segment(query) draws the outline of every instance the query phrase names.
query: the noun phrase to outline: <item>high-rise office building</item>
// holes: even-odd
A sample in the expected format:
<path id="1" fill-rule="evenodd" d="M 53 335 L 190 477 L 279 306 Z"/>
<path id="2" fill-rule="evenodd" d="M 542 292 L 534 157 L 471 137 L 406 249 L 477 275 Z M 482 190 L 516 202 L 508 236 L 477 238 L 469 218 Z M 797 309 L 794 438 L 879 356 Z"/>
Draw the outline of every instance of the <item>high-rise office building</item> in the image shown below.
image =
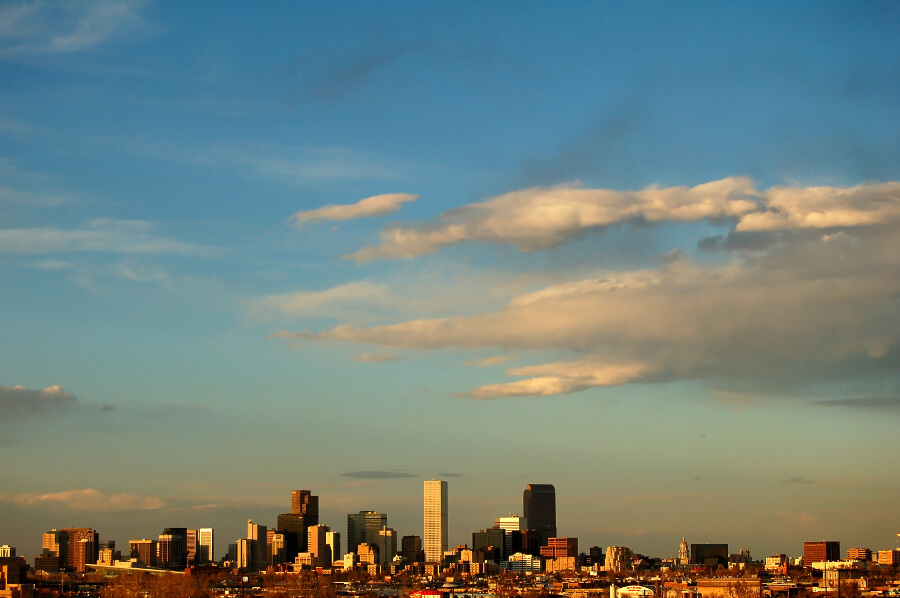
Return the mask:
<path id="1" fill-rule="evenodd" d="M 380 564 L 385 565 L 391 563 L 397 552 L 397 536 L 395 530 L 384 526 L 378 533 L 376 541 L 376 545 L 378 549 Z"/>
<path id="2" fill-rule="evenodd" d="M 247 567 L 256 570 L 264 570 L 268 563 L 268 539 L 267 526 L 255 524 L 250 519 L 247 524 L 247 549 L 248 553 L 247 558 Z"/>
<path id="3" fill-rule="evenodd" d="M 340 532 L 328 531 L 326 534 L 326 542 L 330 549 L 332 562 L 338 560 L 343 556 L 341 551 Z"/>
<path id="4" fill-rule="evenodd" d="M 813 542 L 804 542 L 803 563 L 803 567 L 811 567 L 814 562 L 836 561 L 840 561 L 840 542 L 836 541 L 815 541 Z"/>
<path id="5" fill-rule="evenodd" d="M 552 484 L 528 484 L 523 494 L 523 514 L 528 523 L 529 529 L 537 530 L 540 536 L 541 545 L 546 545 L 549 538 L 557 536 L 555 488 Z"/>
<path id="6" fill-rule="evenodd" d="M 506 549 L 506 531 L 499 527 L 495 526 L 491 528 L 472 533 L 472 546 L 473 550 L 480 550 L 484 552 L 485 558 L 497 564 L 508 557 Z"/>
<path id="7" fill-rule="evenodd" d="M 312 557 L 312 565 L 314 568 L 319 567 L 330 567 L 333 561 L 333 557 L 330 547 L 327 542 L 327 533 L 330 532 L 330 528 L 322 524 L 309 527 L 308 534 L 308 551 Z"/>
<path id="8" fill-rule="evenodd" d="M 186 529 L 186 566 L 192 566 L 197 564 L 197 557 L 199 549 L 199 529 Z"/>
<path id="9" fill-rule="evenodd" d="M 425 480 L 424 485 L 424 549 L 426 562 L 441 562 L 445 551 L 448 547 L 448 485 L 446 481 L 436 480 Z"/>
<path id="10" fill-rule="evenodd" d="M 269 560 L 270 564 L 275 565 L 287 563 L 286 552 L 286 533 L 276 530 L 270 529 L 267 533 L 267 541 Z"/>
<path id="11" fill-rule="evenodd" d="M 49 555 L 59 557 L 63 566 L 67 565 L 68 559 L 68 532 L 64 530 L 54 529 L 45 532 L 42 536 L 42 547 Z"/>
<path id="12" fill-rule="evenodd" d="M 211 563 L 215 561 L 214 548 L 214 532 L 213 528 L 199 528 L 199 546 L 198 563 Z"/>
<path id="13" fill-rule="evenodd" d="M 293 490 L 291 497 L 292 514 L 304 515 L 307 527 L 319 524 L 319 497 L 311 494 L 311 490 Z"/>
<path id="14" fill-rule="evenodd" d="M 348 550 L 355 552 L 359 544 L 376 544 L 378 540 L 378 534 L 387 524 L 387 515 L 383 513 L 375 511 L 361 511 L 357 513 L 347 515 L 347 532 Z"/>
<path id="15" fill-rule="evenodd" d="M 184 569 L 187 564 L 187 557 L 188 553 L 187 544 L 188 528 L 178 527 L 176 528 L 164 528 L 163 533 L 158 537 L 157 550 L 157 564 L 161 567 L 173 569 Z"/>
<path id="16" fill-rule="evenodd" d="M 277 515 L 277 529 L 286 534 L 286 546 L 288 563 L 293 561 L 297 554 L 307 550 L 307 533 L 308 527 L 302 514 L 285 513 Z"/>
<path id="17" fill-rule="evenodd" d="M 59 556 L 66 552 L 65 565 L 71 570 L 83 572 L 87 569 L 86 565 L 96 563 L 99 553 L 99 533 L 90 528 L 67 528 L 58 530 Z M 65 539 L 65 549 L 62 547 Z"/>
<path id="18" fill-rule="evenodd" d="M 519 546 L 514 550 L 515 539 L 518 533 L 528 529 L 527 520 L 525 517 L 521 517 L 517 515 L 510 514 L 507 516 L 503 516 L 495 518 L 494 527 L 503 529 L 505 533 L 503 552 L 504 558 L 518 551 L 521 551 L 521 541 L 518 542 Z"/>
<path id="19" fill-rule="evenodd" d="M 424 558 L 424 554 L 422 550 L 422 537 L 415 535 L 408 535 L 401 538 L 401 550 L 403 558 L 407 563 L 422 562 Z"/>
<path id="20" fill-rule="evenodd" d="M 291 512 L 277 515 L 277 526 L 278 530 L 285 533 L 285 543 L 286 557 L 289 562 L 293 561 L 297 554 L 308 550 L 308 528 L 319 523 L 319 497 L 311 494 L 311 490 L 293 490 L 291 494 Z"/>
<path id="21" fill-rule="evenodd" d="M 155 567 L 157 563 L 157 540 L 144 539 L 138 540 L 129 540 L 129 552 L 131 558 L 136 558 L 146 566 Z"/>

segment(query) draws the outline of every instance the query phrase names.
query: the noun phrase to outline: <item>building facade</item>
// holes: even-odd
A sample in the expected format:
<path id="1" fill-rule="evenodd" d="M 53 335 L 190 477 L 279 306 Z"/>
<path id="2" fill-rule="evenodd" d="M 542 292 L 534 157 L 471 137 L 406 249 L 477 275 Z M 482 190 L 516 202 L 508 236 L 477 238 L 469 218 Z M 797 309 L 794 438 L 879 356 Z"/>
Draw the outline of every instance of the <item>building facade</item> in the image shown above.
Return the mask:
<path id="1" fill-rule="evenodd" d="M 837 541 L 813 541 L 811 542 L 804 542 L 803 563 L 803 567 L 811 567 L 814 563 L 819 562 L 836 561 L 840 560 L 840 543 Z"/>
<path id="2" fill-rule="evenodd" d="M 422 547 L 422 537 L 415 535 L 402 536 L 401 543 L 401 550 L 403 559 L 408 563 L 422 562 L 424 559 L 424 555 Z"/>
<path id="3" fill-rule="evenodd" d="M 695 565 L 703 565 L 714 569 L 721 565 L 726 567 L 729 561 L 728 544 L 706 544 L 691 544 L 691 551 L 690 564 Z"/>

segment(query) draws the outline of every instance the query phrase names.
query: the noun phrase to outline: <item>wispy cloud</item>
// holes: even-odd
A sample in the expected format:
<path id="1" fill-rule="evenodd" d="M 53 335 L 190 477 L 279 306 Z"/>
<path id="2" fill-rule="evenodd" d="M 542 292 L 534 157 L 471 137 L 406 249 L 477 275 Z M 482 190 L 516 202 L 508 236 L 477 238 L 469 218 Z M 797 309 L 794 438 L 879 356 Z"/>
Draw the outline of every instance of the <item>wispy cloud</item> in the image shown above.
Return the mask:
<path id="1" fill-rule="evenodd" d="M 900 409 L 900 397 L 866 397 L 862 398 L 854 398 L 812 401 L 810 404 L 823 407 L 838 407 L 858 409 L 887 410 Z"/>
<path id="2" fill-rule="evenodd" d="M 273 311 L 292 316 L 320 314 L 326 308 L 333 310 L 337 307 L 363 303 L 367 305 L 380 305 L 393 303 L 393 299 L 386 285 L 373 283 L 369 281 L 356 281 L 327 289 L 316 291 L 301 291 L 289 293 L 268 295 L 250 302 L 250 311 L 261 316 Z"/>
<path id="3" fill-rule="evenodd" d="M 420 476 L 406 472 L 394 471 L 362 470 L 364 471 L 359 471 L 339 474 L 342 475 L 340 476 L 361 479 L 388 479 L 411 478 L 421 477 Z"/>
<path id="4" fill-rule="evenodd" d="M 794 476 L 789 478 L 782 481 L 781 484 L 798 484 L 805 485 L 814 484 L 817 482 L 814 480 L 810 480 L 805 478 L 801 476 Z"/>
<path id="5" fill-rule="evenodd" d="M 484 367 L 501 364 L 520 358 L 516 356 L 501 355 L 499 356 L 495 356 L 477 359 L 464 362 L 463 365 L 469 366 Z"/>
<path id="6" fill-rule="evenodd" d="M 133 147 L 133 151 L 148 153 L 159 158 L 189 164 L 196 164 L 232 170 L 248 178 L 261 178 L 300 185 L 328 180 L 387 180 L 397 178 L 403 171 L 402 165 L 389 157 L 372 155 L 346 147 L 316 147 L 247 143 L 241 145 L 219 144 L 197 148 L 144 145 Z"/>
<path id="7" fill-rule="evenodd" d="M 163 509 L 167 503 L 159 497 L 138 495 L 129 493 L 107 494 L 95 489 L 76 489 L 50 493 L 0 494 L 0 501 L 7 502 L 27 507 L 46 508 L 57 510 L 92 512 L 127 511 Z"/>
<path id="8" fill-rule="evenodd" d="M 72 202 L 73 198 L 67 194 L 59 193 L 45 192 L 27 191 L 8 186 L 2 186 L 0 189 L 0 203 L 14 204 L 31 207 L 54 207 L 64 205 Z"/>
<path id="9" fill-rule="evenodd" d="M 354 361 L 362 363 L 373 363 L 395 361 L 399 358 L 395 355 L 391 354 L 374 354 L 366 353 L 354 357 Z"/>
<path id="10" fill-rule="evenodd" d="M 99 0 L 87 2 L 55 2 L 39 1 L 25 3 L 13 3 L 0 8 L 0 59 L 30 54 L 67 53 L 84 51 L 118 38 L 123 38 L 148 29 L 138 10 L 146 3 L 142 0 Z"/>
<path id="11" fill-rule="evenodd" d="M 483 400 L 529 396 L 545 396 L 567 394 L 595 387 L 614 386 L 638 379 L 649 367 L 645 364 L 605 364 L 587 361 L 555 363 L 511 369 L 508 373 L 514 376 L 531 376 L 524 380 L 507 383 L 486 385 L 463 393 L 455 393 L 459 397 Z"/>
<path id="12" fill-rule="evenodd" d="M 76 404 L 77 398 L 74 394 L 57 385 L 38 390 L 28 389 L 21 385 L 13 386 L 6 386 L 0 385 L 0 415 L 5 419 L 11 419 L 48 413 L 56 412 Z"/>
<path id="13" fill-rule="evenodd" d="M 50 227 L 25 228 L 21 229 L 0 229 L 0 253 L 27 255 L 36 255 L 77 252 L 98 252 L 128 254 L 175 254 L 205 257 L 216 253 L 216 249 L 209 247 L 155 235 L 151 224 L 145 221 L 102 219 L 97 219 L 82 228 L 66 230 Z"/>
<path id="14" fill-rule="evenodd" d="M 358 262 L 395 258 L 410 258 L 435 252 L 446 246 L 466 242 L 490 242 L 510 245 L 525 253 L 554 248 L 591 231 L 638 221 L 648 223 L 714 221 L 729 219 L 736 222 L 735 233 L 785 230 L 816 230 L 900 223 L 900 182 L 864 185 L 847 188 L 825 187 L 774 187 L 760 192 L 749 178 L 732 177 L 691 187 L 651 187 L 638 191 L 622 191 L 565 186 L 519 190 L 445 212 L 432 222 L 412 227 L 394 226 L 382 231 L 380 244 L 364 248 L 348 256 Z"/>
<path id="15" fill-rule="evenodd" d="M 363 54 L 358 54 L 343 62 L 327 64 L 321 71 L 311 78 L 310 89 L 314 96 L 320 100 L 330 102 L 339 100 L 350 94 L 381 70 L 401 59 L 408 56 L 428 53 L 429 47 L 420 41 L 373 50 L 369 49 Z"/>
<path id="16" fill-rule="evenodd" d="M 329 205 L 311 210 L 298 212 L 291 217 L 293 224 L 298 227 L 308 222 L 321 221 L 342 221 L 361 218 L 366 218 L 391 214 L 397 211 L 403 203 L 413 201 L 418 198 L 418 195 L 396 193 L 373 196 L 363 199 L 356 203 L 345 205 Z"/>

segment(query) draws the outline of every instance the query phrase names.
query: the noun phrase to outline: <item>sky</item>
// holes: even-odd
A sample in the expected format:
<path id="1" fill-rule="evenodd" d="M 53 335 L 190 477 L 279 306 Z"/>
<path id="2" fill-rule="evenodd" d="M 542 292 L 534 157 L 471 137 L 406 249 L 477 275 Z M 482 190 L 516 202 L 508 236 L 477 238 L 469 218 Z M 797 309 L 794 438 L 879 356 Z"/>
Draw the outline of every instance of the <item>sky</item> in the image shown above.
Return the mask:
<path id="1" fill-rule="evenodd" d="M 320 496 L 321 521 L 344 533 L 347 513 L 379 509 L 399 535 L 422 534 L 422 480 L 448 480 L 451 544 L 465 543 L 501 515 L 520 513 L 526 483 L 556 485 L 559 535 L 579 537 L 579 547 L 623 545 L 650 556 L 675 557 L 681 539 L 749 547 L 752 555 L 801 554 L 803 541 L 826 539 L 877 550 L 895 547 L 900 490 L 895 461 L 900 441 L 900 5 L 887 2 L 224 2 L 95 1 L 0 2 L 0 521 L 0 540 L 32 558 L 46 529 L 89 525 L 120 545 L 175 526 L 216 528 L 217 555 L 244 533 L 246 519 L 272 526 L 300 487 Z"/>

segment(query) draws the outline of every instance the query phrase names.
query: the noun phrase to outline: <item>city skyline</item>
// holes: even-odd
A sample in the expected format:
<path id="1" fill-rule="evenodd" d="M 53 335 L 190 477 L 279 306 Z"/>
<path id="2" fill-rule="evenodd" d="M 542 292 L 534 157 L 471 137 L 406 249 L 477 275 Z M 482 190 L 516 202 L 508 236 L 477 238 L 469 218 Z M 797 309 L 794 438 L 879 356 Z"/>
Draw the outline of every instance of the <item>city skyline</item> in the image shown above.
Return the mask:
<path id="1" fill-rule="evenodd" d="M 289 558 L 272 562 L 293 562 L 292 554 L 308 551 L 315 556 L 323 551 L 323 546 L 340 546 L 340 536 L 347 537 L 348 546 L 342 553 L 357 552 L 348 544 L 353 542 L 354 527 L 358 527 L 356 534 L 364 536 L 360 543 L 382 548 L 389 537 L 398 554 L 401 548 L 397 535 L 416 537 L 424 549 L 426 535 L 432 547 L 429 553 L 422 551 L 426 562 L 457 546 L 478 547 L 474 529 L 470 532 L 456 531 L 466 540 L 454 543 L 447 541 L 449 505 L 448 482 L 438 480 L 425 480 L 422 507 L 424 521 L 421 534 L 401 533 L 385 525 L 388 514 L 375 511 L 364 511 L 346 514 L 347 527 L 344 531 L 332 530 L 331 526 L 313 523 L 296 529 L 292 524 L 283 522 L 284 514 L 278 516 L 277 524 L 270 526 L 247 520 L 244 535 L 225 542 L 228 546 L 221 557 L 235 546 L 239 567 L 264 568 L 263 547 L 258 543 L 266 537 L 267 530 L 279 532 L 295 531 L 304 539 L 308 530 L 318 529 L 310 546 L 287 542 Z M 142 543 L 149 545 L 137 551 L 143 555 L 152 553 L 153 559 L 141 558 L 146 565 L 170 568 L 184 567 L 173 560 L 175 554 L 182 552 L 191 561 L 198 557 L 200 562 L 216 562 L 213 543 L 214 528 L 165 527 L 157 540 L 134 537 L 126 541 L 130 551 Z M 97 551 L 111 540 L 125 543 L 120 539 L 100 536 L 99 531 L 90 527 L 77 528 L 54 528 L 42 533 L 38 546 L 62 556 L 63 562 L 74 568 L 76 564 L 96 561 Z M 493 528 L 509 532 L 515 530 L 531 530 L 539 534 L 541 547 L 551 543 L 544 532 L 555 515 L 555 489 L 553 485 L 528 483 L 523 493 L 523 506 L 528 513 L 543 512 L 536 519 L 548 523 L 538 528 L 528 525 L 525 518 L 513 515 L 499 516 L 494 519 Z M 740 543 L 740 554 L 758 562 L 772 554 L 783 554 L 809 562 L 819 560 L 842 560 L 841 540 L 805 540 L 800 543 L 802 549 L 796 556 L 783 546 L 774 551 L 751 553 L 751 546 Z M 687 543 L 683 535 L 674 554 L 642 552 L 638 547 L 586 542 L 582 543 L 581 552 L 586 554 L 592 547 L 623 549 L 629 554 L 640 554 L 652 558 L 686 560 Z M 709 555 L 698 555 L 698 549 L 714 554 L 722 565 L 728 561 L 730 543 L 704 543 L 691 542 L 690 563 L 703 564 Z M 310 513 L 317 518 L 319 497 L 308 490 L 292 490 L 291 495 L 291 511 L 293 515 L 306 514 L 298 505 L 297 496 L 305 497 L 304 504 L 316 505 Z M 864 546 L 850 542 L 846 551 L 848 558 L 862 558 L 859 551 L 866 550 L 869 555 L 894 550 L 892 546 Z M 569 547 L 578 543 L 580 535 L 576 532 L 550 536 Z M 88 538 L 93 557 L 73 550 L 83 538 Z M 391 535 L 375 534 L 368 538 L 378 525 Z M 515 542 L 508 534 L 504 543 L 507 549 Z M 900 533 L 887 535 L 897 537 L 900 551 Z M 68 547 L 67 551 L 59 551 L 60 543 Z M 19 549 L 18 554 L 27 558 L 28 554 Z M 333 561 L 341 560 L 331 552 Z M 198 552 L 199 547 L 205 547 L 206 552 Z"/>
<path id="2" fill-rule="evenodd" d="M 900 79 L 900 4 L 873 2 L 649 3 L 565 2 L 220 3 L 214 7 L 168 0 L 34 1 L 0 3 L 0 447 L 6 458 L 0 472 L 0 541 L 30 555 L 46 529 L 90 527 L 121 542 L 175 526 L 215 528 L 217 548 L 245 535 L 247 519 L 269 527 L 308 516 L 341 532 L 348 513 L 385 512 L 398 536 L 423 533 L 422 483 L 433 478 L 450 483 L 450 546 L 523 507 L 523 487 L 532 482 L 555 486 L 557 533 L 586 545 L 628 546 L 638 553 L 674 555 L 681 540 L 797 553 L 808 539 L 839 539 L 844 546 L 893 546 L 900 488 L 888 456 L 900 453 Z M 297 487 L 312 489 L 322 502 L 290 502 Z"/>

